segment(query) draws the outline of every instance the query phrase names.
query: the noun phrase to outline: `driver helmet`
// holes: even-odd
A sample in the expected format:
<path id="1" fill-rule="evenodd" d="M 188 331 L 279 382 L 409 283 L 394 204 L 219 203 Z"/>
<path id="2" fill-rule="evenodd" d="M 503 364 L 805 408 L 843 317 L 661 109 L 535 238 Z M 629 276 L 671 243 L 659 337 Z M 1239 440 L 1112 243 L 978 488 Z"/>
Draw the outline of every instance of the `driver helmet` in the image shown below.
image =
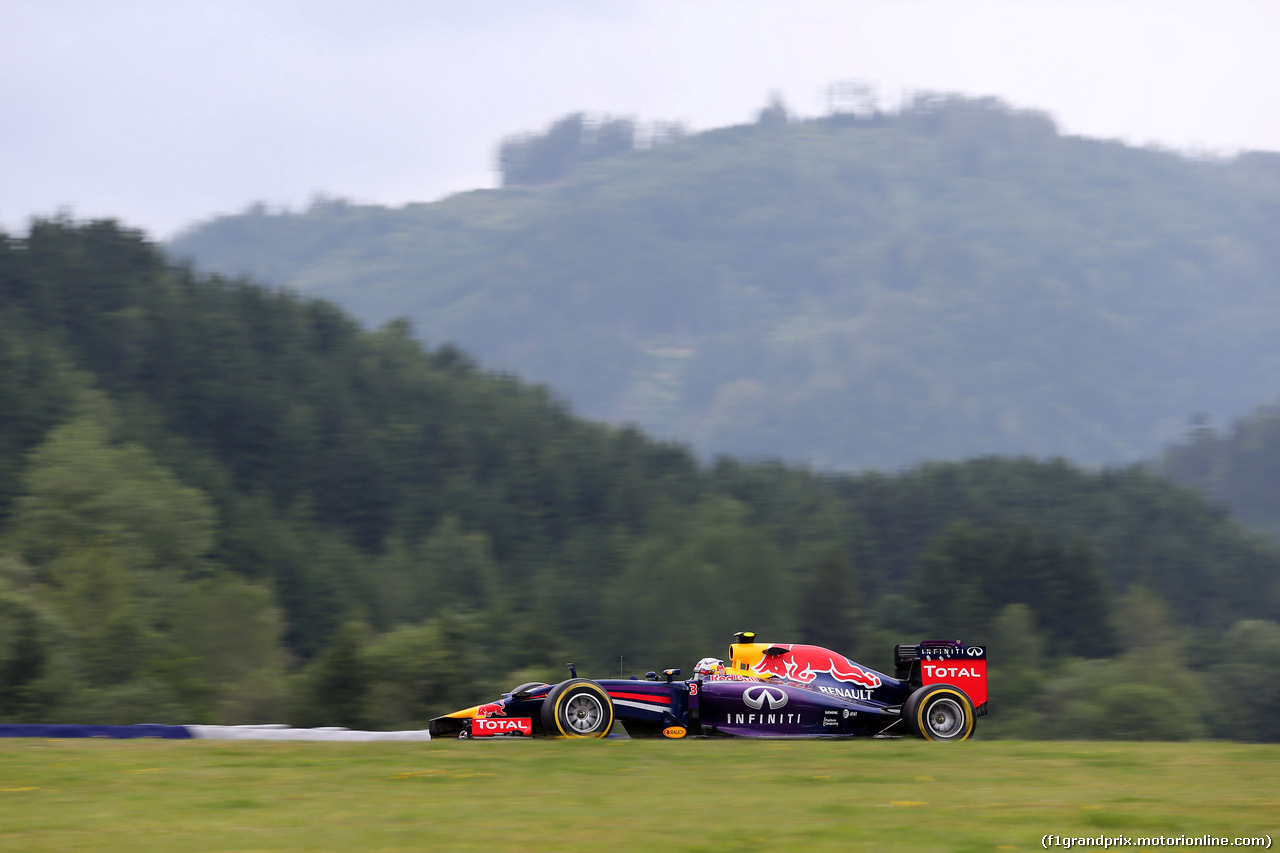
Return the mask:
<path id="1" fill-rule="evenodd" d="M 695 676 L 703 678 L 714 675 L 724 675 L 726 671 L 722 660 L 714 658 L 708 657 L 700 660 L 695 666 Z"/>

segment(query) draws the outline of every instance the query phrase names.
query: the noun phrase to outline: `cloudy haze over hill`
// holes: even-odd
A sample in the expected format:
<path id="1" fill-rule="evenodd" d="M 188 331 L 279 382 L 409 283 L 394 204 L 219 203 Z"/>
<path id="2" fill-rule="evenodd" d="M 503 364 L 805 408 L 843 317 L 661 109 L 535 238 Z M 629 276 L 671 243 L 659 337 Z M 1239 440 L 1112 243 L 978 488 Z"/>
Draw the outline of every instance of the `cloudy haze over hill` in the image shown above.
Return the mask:
<path id="1" fill-rule="evenodd" d="M 253 201 L 301 206 L 316 192 L 382 204 L 422 201 L 495 183 L 494 148 L 501 137 L 580 108 L 711 128 L 747 121 L 774 91 L 801 116 L 825 113 L 829 84 L 844 80 L 868 80 L 891 106 L 907 91 L 955 91 L 1050 111 L 1066 132 L 1188 149 L 1280 149 L 1280 75 L 1280 57 L 1272 44 L 1280 26 L 1280 7 L 1243 0 L 1209 2 L 949 1 L 945 0 L 775 3 L 750 0 L 691 2 L 402 2 L 396 0 L 251 3 L 243 0 L 193 4 L 138 0 L 107 4 L 74 0 L 16 0 L 0 6 L 0 100 L 7 113 L 0 160 L 0 224 L 16 230 L 31 216 L 67 208 L 79 216 L 114 216 L 165 238 L 196 219 L 240 210 Z"/>

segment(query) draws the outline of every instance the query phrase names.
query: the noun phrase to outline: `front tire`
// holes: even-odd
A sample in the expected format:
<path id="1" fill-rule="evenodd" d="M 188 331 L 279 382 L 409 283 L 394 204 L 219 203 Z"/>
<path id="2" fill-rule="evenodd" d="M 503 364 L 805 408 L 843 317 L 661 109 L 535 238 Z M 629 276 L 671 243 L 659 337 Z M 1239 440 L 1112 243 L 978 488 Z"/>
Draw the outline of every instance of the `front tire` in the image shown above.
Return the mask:
<path id="1" fill-rule="evenodd" d="M 973 733 L 977 721 L 972 703 L 964 692 L 958 688 L 943 683 L 922 687 L 912 693 L 903 707 L 902 715 L 913 733 L 927 740 L 945 742 L 967 740 Z"/>
<path id="2" fill-rule="evenodd" d="M 597 683 L 588 679 L 572 679 L 561 683 L 552 689 L 543 703 L 540 716 L 543 729 L 548 735 L 584 739 L 601 738 L 606 737 L 614 722 L 614 708 L 608 693 Z"/>

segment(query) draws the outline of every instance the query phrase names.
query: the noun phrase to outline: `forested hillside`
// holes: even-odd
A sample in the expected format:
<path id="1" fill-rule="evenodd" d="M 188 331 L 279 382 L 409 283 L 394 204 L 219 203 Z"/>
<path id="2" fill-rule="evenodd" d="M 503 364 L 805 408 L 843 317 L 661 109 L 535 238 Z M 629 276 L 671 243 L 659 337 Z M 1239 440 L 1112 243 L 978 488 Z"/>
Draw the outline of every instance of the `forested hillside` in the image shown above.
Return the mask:
<path id="1" fill-rule="evenodd" d="M 775 464 L 700 463 L 682 447 L 573 417 L 545 390 L 481 371 L 456 349 L 424 349 L 402 321 L 368 332 L 332 304 L 172 266 L 142 235 L 109 222 L 38 221 L 25 236 L 0 236 L 0 720 L 90 722 L 205 721 L 407 726 L 532 678 L 555 679 L 567 659 L 591 675 L 682 665 L 723 649 L 734 629 L 826 643 L 888 668 L 893 642 L 946 634 L 993 646 L 993 732 L 1062 736 L 1279 737 L 1280 551 L 1252 537 L 1195 495 L 1135 468 L 1092 473 L 1067 464 L 995 459 L 930 464 L 899 475 L 821 476 Z M 1220 683 L 1249 699 L 1224 722 L 1195 700 Z"/>
<path id="2" fill-rule="evenodd" d="M 1168 449 L 1155 469 L 1173 481 L 1196 489 L 1214 502 L 1228 507 L 1234 516 L 1280 540 L 1280 405 L 1263 406 L 1223 430 L 1216 430 L 1204 423 L 1199 424 L 1186 441 Z"/>
<path id="3" fill-rule="evenodd" d="M 430 343 L 456 342 L 486 365 L 550 384 L 581 414 L 688 442 L 705 457 L 718 452 L 806 462 L 822 469 L 880 468 L 993 453 L 1067 457 L 1081 464 L 1134 462 L 1181 438 L 1193 413 L 1235 417 L 1280 391 L 1280 243 L 1280 155 L 1258 153 L 1216 161 L 1061 135 L 1049 118 L 988 101 L 923 97 L 900 111 L 789 121 L 780 104 L 764 111 L 759 122 L 635 147 L 634 128 L 617 118 L 592 125 L 574 115 L 543 134 L 513 137 L 501 147 L 506 187 L 393 209 L 325 200 L 298 214 L 256 209 L 213 220 L 174 240 L 171 251 L 209 268 L 332 298 L 369 323 L 407 314 Z"/>

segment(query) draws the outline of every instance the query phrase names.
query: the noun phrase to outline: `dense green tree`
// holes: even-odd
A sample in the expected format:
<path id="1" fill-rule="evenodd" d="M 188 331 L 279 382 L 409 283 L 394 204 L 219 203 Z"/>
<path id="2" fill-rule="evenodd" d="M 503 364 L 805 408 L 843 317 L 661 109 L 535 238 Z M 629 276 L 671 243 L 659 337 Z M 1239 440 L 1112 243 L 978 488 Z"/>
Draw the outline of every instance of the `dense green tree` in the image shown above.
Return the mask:
<path id="1" fill-rule="evenodd" d="M 998 736 L 1035 737 L 1040 735 L 1040 721 L 1034 706 L 1049 677 L 1047 657 L 1044 652 L 1044 643 L 1031 610 L 1026 604 L 1008 604 L 998 612 L 984 638 L 989 654 L 988 670 L 989 694 L 997 698 L 998 712 L 983 722 L 984 733 L 994 731 Z"/>
<path id="2" fill-rule="evenodd" d="M 214 541 L 214 511 L 203 494 L 179 482 L 138 445 L 112 445 L 107 430 L 93 417 L 81 417 L 51 431 L 46 441 L 32 452 L 25 477 L 27 491 L 17 502 L 11 526 L 12 539 L 21 558 L 32 568 L 28 577 L 32 591 L 51 604 L 75 633 L 75 645 L 89 683 L 102 686 L 126 684 L 148 673 L 184 690 L 188 685 L 175 683 L 180 667 L 165 668 L 169 655 L 163 636 L 171 622 L 184 582 L 205 574 L 211 566 L 206 559 Z M 187 689 L 188 707 L 196 707 L 203 697 Z"/>
<path id="3" fill-rule="evenodd" d="M 569 176 L 580 164 L 624 153 L 635 147 L 636 128 L 633 120 L 618 118 L 589 118 L 581 113 L 567 115 L 553 123 L 544 134 L 528 134 L 506 138 L 499 147 L 498 160 L 503 186 L 527 186 L 551 183 Z"/>
<path id="4" fill-rule="evenodd" d="M 195 658 L 195 665 L 205 679 L 219 686 L 232 686 L 261 672 L 279 677 L 283 675 L 286 662 L 281 643 L 284 629 L 282 616 L 269 589 L 237 577 L 222 576 L 199 581 L 188 586 L 172 611 L 170 639 Z"/>
<path id="5" fill-rule="evenodd" d="M 0 720 L 8 722 L 27 722 L 55 718 L 66 704 L 73 700 L 77 687 L 73 662 L 69 656 L 66 629 L 39 602 L 12 589 L 8 579 L 8 571 L 0 574 Z"/>
<path id="6" fill-rule="evenodd" d="M 301 711 L 304 721 L 313 725 L 338 726 L 361 729 L 366 724 L 367 716 L 366 702 L 369 685 L 369 673 L 362 657 L 367 628 L 357 623 L 347 623 L 336 632 L 330 644 L 315 660 L 310 669 L 310 689 L 306 697 L 308 703 Z"/>
<path id="7" fill-rule="evenodd" d="M 1221 643 L 1220 656 L 1209 679 L 1220 699 L 1221 713 L 1213 715 L 1214 730 L 1221 736 L 1248 741 L 1280 742 L 1280 625 L 1262 620 L 1243 620 L 1232 627 Z"/>
<path id="8" fill-rule="evenodd" d="M 363 651 L 364 666 L 369 678 L 366 708 L 372 723 L 384 728 L 422 728 L 431 717 L 476 704 L 480 697 L 505 692 L 530 679 L 521 677 L 516 667 L 497 652 L 502 643 L 486 642 L 486 633 L 495 626 L 474 618 L 450 615 L 418 624 L 398 627 L 377 637 Z"/>
<path id="9" fill-rule="evenodd" d="M 701 657 L 723 648 L 734 631 L 750 627 L 759 632 L 785 634 L 791 625 L 787 578 L 779 571 L 780 553 L 765 537 L 745 525 L 745 507 L 729 498 L 718 498 L 700 504 L 691 511 L 669 506 L 657 515 L 654 533 L 634 543 L 623 570 L 602 595 L 605 615 L 601 625 L 609 646 L 642 670 L 687 667 Z"/>
<path id="10" fill-rule="evenodd" d="M 192 577 L 201 574 L 214 543 L 215 511 L 204 494 L 181 483 L 172 473 L 159 466 L 148 451 L 136 445 L 112 445 L 107 429 L 88 416 L 51 430 L 46 441 L 33 451 L 27 469 L 25 494 L 18 500 L 12 523 L 13 541 L 25 559 L 40 570 L 43 582 L 70 591 L 78 583 L 73 565 L 79 552 L 91 549 L 109 554 L 140 576 L 159 584 L 169 575 Z"/>
<path id="11" fill-rule="evenodd" d="M 825 557 L 806 582 L 798 602 L 795 623 L 800 637 L 803 641 L 835 650 L 852 651 L 857 643 L 856 629 L 858 613 L 857 600 L 852 587 L 848 565 L 840 554 L 834 553 Z"/>
<path id="12" fill-rule="evenodd" d="M 1166 606 L 1145 588 L 1133 587 L 1123 596 L 1117 609 L 1117 620 L 1124 643 L 1124 653 L 1112 660 L 1074 660 L 1059 669 L 1037 701 L 1043 716 L 1044 733 L 1050 736 L 1093 739 L 1182 740 L 1204 737 L 1208 732 L 1205 716 L 1211 712 L 1202 676 L 1184 666 L 1186 642 L 1170 622 Z"/>
<path id="13" fill-rule="evenodd" d="M 1084 545 L 1067 546 L 1054 538 L 1026 530 L 976 530 L 959 524 L 947 530 L 922 559 L 914 584 L 915 597 L 925 608 L 931 622 L 950 635 L 967 637 L 986 632 L 998 610 L 1008 604 L 1026 604 L 1035 613 L 1037 624 L 1049 643 L 1051 653 L 1101 656 L 1113 651 L 1114 641 L 1108 611 L 1108 599 L 1093 555 Z"/>
<path id="14" fill-rule="evenodd" d="M 65 356 L 49 340 L 23 333 L 21 318 L 0 310 L 0 522 L 8 516 L 14 499 L 21 490 L 21 474 L 26 452 L 39 443 L 47 431 L 66 416 L 80 379 L 70 371 Z M 8 247 L 6 241 L 0 240 L 0 259 Z"/>

